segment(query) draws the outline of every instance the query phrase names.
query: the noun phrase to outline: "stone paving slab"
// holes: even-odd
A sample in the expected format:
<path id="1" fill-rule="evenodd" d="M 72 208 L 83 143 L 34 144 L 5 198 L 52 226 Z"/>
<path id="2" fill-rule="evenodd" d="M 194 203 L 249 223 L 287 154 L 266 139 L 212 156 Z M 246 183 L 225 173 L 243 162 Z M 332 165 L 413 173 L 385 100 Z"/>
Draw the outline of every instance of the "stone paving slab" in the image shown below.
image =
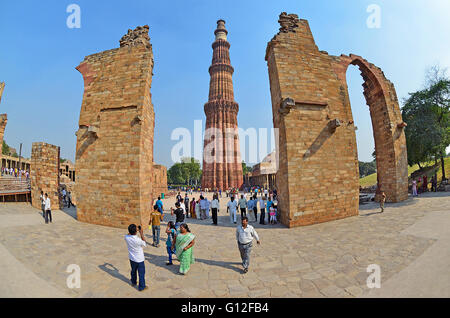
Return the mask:
<path id="1" fill-rule="evenodd" d="M 416 236 L 414 231 L 406 231 L 433 211 L 446 211 L 450 205 L 450 195 L 427 194 L 398 204 L 389 204 L 382 215 L 375 204 L 361 206 L 360 216 L 300 228 L 288 229 L 281 226 L 265 226 L 253 223 L 261 238 L 261 247 L 254 244 L 249 274 L 242 275 L 239 253 L 235 239 L 235 227 L 224 212 L 225 198 L 221 200 L 221 208 L 218 227 L 211 225 L 211 220 L 187 220 L 192 232 L 196 235 L 194 254 L 196 262 L 186 276 L 178 275 L 178 261 L 174 261 L 175 266 L 166 266 L 165 234 L 162 234 L 161 248 L 145 247 L 147 291 L 139 292 L 129 284 L 129 264 L 124 237 L 126 230 L 81 223 L 70 216 L 73 212 L 54 211 L 54 223 L 45 225 L 40 213 L 26 204 L 16 203 L 0 204 L 0 224 L 7 224 L 0 227 L 0 244 L 23 268 L 53 287 L 59 292 L 70 297 L 266 297 L 358 297 L 370 292 L 366 285 L 368 264 L 377 264 L 381 266 L 383 283 L 407 268 L 439 240 L 434 237 Z M 69 264 L 78 264 L 81 269 L 81 289 L 69 289 L 66 284 L 67 275 L 66 270 Z M 6 290 L 0 288 L 0 297 L 15 297 L 28 287 L 28 283 Z M 171 219 L 170 213 L 165 213 L 162 233 L 167 221 Z M 164 201 L 166 211 L 170 206 L 172 198 Z M 146 230 L 147 241 L 151 243 L 150 231 Z"/>

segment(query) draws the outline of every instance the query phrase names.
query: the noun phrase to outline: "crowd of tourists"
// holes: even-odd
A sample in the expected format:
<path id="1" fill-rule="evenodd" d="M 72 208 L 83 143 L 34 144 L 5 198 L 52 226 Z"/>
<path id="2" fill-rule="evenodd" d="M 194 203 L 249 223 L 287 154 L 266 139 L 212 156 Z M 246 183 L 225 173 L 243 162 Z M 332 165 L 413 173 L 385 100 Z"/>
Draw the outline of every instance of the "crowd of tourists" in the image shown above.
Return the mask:
<path id="1" fill-rule="evenodd" d="M 431 184 L 431 191 L 433 192 L 437 192 L 437 178 L 433 175 L 429 183 L 427 175 L 423 175 L 423 176 L 418 178 L 418 180 L 414 179 L 412 181 L 412 195 L 414 196 L 418 196 L 418 194 L 428 192 L 429 190 L 429 184 Z"/>
<path id="2" fill-rule="evenodd" d="M 218 215 L 222 190 L 215 191 L 211 202 L 201 190 L 199 199 L 189 197 L 190 192 L 186 192 L 183 198 L 180 191 L 176 196 L 175 206 L 170 208 L 170 216 L 172 220 L 168 221 L 164 232 L 167 236 L 165 244 L 168 257 L 167 266 L 173 266 L 174 255 L 180 264 L 177 272 L 181 275 L 185 275 L 189 272 L 191 265 L 195 263 L 194 250 L 196 236 L 192 233 L 186 221 L 190 218 L 200 220 L 212 219 L 212 225 L 218 226 Z M 235 189 L 230 189 L 226 191 L 229 200 L 226 206 L 226 211 L 229 215 L 231 225 L 237 224 L 237 216 L 240 211 L 240 223 L 236 228 L 236 239 L 242 262 L 244 274 L 248 272 L 250 264 L 250 256 L 254 240 L 260 245 L 260 239 L 254 227 L 249 224 L 249 218 L 253 218 L 252 222 L 258 222 L 258 210 L 259 212 L 259 224 L 276 224 L 279 218 L 277 206 L 277 196 L 276 191 L 256 191 L 252 188 L 250 193 L 240 193 Z M 128 228 L 128 234 L 124 237 L 128 248 L 131 271 L 131 284 L 138 287 L 139 292 L 147 288 L 145 281 L 145 260 L 143 249 L 148 244 L 143 233 L 143 227 L 132 224 Z M 159 196 L 150 215 L 149 228 L 152 232 L 153 242 L 152 247 L 160 248 L 161 225 L 164 213 L 164 204 Z M 139 286 L 137 279 L 139 275 Z"/>
<path id="3" fill-rule="evenodd" d="M 1 169 L 1 175 L 2 177 L 8 175 L 16 178 L 20 180 L 26 180 L 28 181 L 30 177 L 30 173 L 26 170 L 19 169 L 15 168 L 11 168 L 3 167 Z"/>

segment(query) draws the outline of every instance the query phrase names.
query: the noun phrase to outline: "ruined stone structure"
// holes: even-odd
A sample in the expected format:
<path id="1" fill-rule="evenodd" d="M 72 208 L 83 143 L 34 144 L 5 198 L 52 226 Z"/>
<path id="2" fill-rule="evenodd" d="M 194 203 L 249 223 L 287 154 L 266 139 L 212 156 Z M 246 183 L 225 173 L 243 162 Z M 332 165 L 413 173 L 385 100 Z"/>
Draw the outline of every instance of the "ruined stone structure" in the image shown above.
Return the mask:
<path id="1" fill-rule="evenodd" d="M 152 179 L 153 187 L 153 198 L 156 198 L 162 194 L 160 193 L 166 193 L 168 192 L 167 179 L 167 169 L 166 167 L 162 165 L 158 165 L 154 164 L 153 167 L 153 181 Z"/>
<path id="2" fill-rule="evenodd" d="M 64 176 L 63 175 L 67 177 L 73 182 L 75 182 L 75 174 L 76 176 L 75 170 L 75 166 L 70 160 L 66 160 L 66 161 L 60 164 L 60 171 L 59 169 L 60 176 Z"/>
<path id="3" fill-rule="evenodd" d="M 7 114 L 1 114 L 0 117 L 0 156 L 2 153 L 3 139 L 6 125 L 7 123 Z M 0 102 L 1 104 L 2 95 L 4 90 L 5 84 L 6 83 L 0 82 Z"/>
<path id="4" fill-rule="evenodd" d="M 252 172 L 247 174 L 246 179 L 246 186 L 252 187 L 257 186 L 261 188 L 270 189 L 274 189 L 276 184 L 277 160 L 276 152 L 274 151 L 266 156 L 261 162 L 253 166 Z"/>
<path id="5" fill-rule="evenodd" d="M 84 92 L 77 134 L 76 164 L 76 182 L 75 189 L 77 200 L 77 212 L 78 220 L 85 222 L 109 226 L 125 228 L 132 223 L 147 225 L 152 205 L 152 177 L 153 155 L 154 113 L 150 92 L 153 66 L 153 53 L 148 34 L 149 26 L 143 26 L 129 31 L 120 41 L 120 48 L 110 50 L 88 56 L 84 60 L 77 68 L 84 77 Z"/>
<path id="6" fill-rule="evenodd" d="M 1 101 L 2 95 L 4 90 L 5 84 L 4 82 L 0 82 L 0 103 Z"/>
<path id="7" fill-rule="evenodd" d="M 2 150 L 4 134 L 7 123 L 7 114 L 1 114 L 0 117 L 0 155 L 2 154 Z"/>
<path id="8" fill-rule="evenodd" d="M 229 51 L 230 45 L 227 39 L 227 32 L 224 20 L 218 20 L 215 32 L 215 41 L 212 45 L 213 51 L 212 65 L 209 69 L 210 79 L 209 99 L 204 108 L 206 116 L 206 129 L 205 133 L 202 184 L 202 188 L 217 189 L 240 188 L 243 183 L 243 176 L 239 142 L 237 116 L 239 109 L 239 105 L 234 100 L 234 95 L 232 77 L 234 70 L 231 65 Z"/>
<path id="9" fill-rule="evenodd" d="M 41 191 L 48 194 L 51 202 L 52 209 L 57 209 L 62 208 L 59 191 L 58 193 L 60 182 L 59 175 L 60 153 L 60 147 L 42 142 L 36 142 L 32 144 L 31 161 L 31 190 L 32 206 L 39 210 L 41 209 L 40 194 Z"/>
<path id="10" fill-rule="evenodd" d="M 21 157 L 21 158 L 4 155 L 2 155 L 1 158 L 1 167 L 9 168 L 26 170 L 26 171 L 30 172 L 31 168 L 30 169 L 31 164 L 31 160 L 29 158 L 25 158 Z"/>
<path id="11" fill-rule="evenodd" d="M 360 68 L 364 82 L 364 94 L 371 113 L 377 158 L 377 166 L 380 189 L 386 193 L 388 202 L 398 202 L 407 198 L 408 183 L 406 142 L 403 130 L 404 126 L 394 86 L 384 75 L 379 68 L 356 55 L 330 56 L 326 51 L 320 51 L 316 45 L 307 21 L 302 19 L 298 19 L 297 15 L 282 13 L 279 20 L 281 26 L 280 31 L 268 44 L 266 58 L 268 65 L 273 112 L 274 127 L 279 129 L 279 170 L 277 174 L 277 186 L 280 197 L 279 207 L 282 215 L 282 222 L 289 227 L 317 223 L 346 217 L 358 214 L 359 178 L 355 129 L 349 98 L 346 80 L 346 70 L 350 64 L 356 65 Z"/>

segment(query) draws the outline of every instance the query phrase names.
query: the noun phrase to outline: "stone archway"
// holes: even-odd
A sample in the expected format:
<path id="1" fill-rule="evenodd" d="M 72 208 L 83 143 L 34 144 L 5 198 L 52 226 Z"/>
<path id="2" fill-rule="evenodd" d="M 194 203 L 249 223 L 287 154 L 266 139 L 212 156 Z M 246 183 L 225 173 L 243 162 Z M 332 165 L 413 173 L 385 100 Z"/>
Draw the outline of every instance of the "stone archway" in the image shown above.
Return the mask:
<path id="1" fill-rule="evenodd" d="M 405 125 L 402 119 L 401 113 L 394 85 L 384 75 L 381 69 L 357 55 L 350 54 L 350 56 L 342 55 L 334 58 L 333 68 L 343 87 L 345 92 L 345 103 L 346 111 L 352 116 L 347 84 L 346 73 L 349 65 L 359 66 L 364 82 L 363 86 L 365 98 L 370 111 L 377 158 L 377 176 L 380 189 L 386 193 L 388 202 L 398 202 L 406 199 L 408 194 L 407 189 L 407 168 L 406 143 L 405 136 L 403 132 Z"/>
<path id="2" fill-rule="evenodd" d="M 290 227 L 318 223 L 356 215 L 359 209 L 359 176 L 355 129 L 349 98 L 346 79 L 346 71 L 350 64 L 359 66 L 364 80 L 364 94 L 371 113 L 377 156 L 377 163 L 381 190 L 385 191 L 389 202 L 397 202 L 407 198 L 408 192 L 406 145 L 404 131 L 404 126 L 394 86 L 384 75 L 380 69 L 359 56 L 351 55 L 332 56 L 325 51 L 320 51 L 316 45 L 307 20 L 299 19 L 297 15 L 282 13 L 279 20 L 281 27 L 279 33 L 268 43 L 266 57 L 268 65 L 272 102 L 274 127 L 278 129 L 279 141 L 277 147 L 279 166 L 276 179 L 280 198 L 281 222 Z"/>

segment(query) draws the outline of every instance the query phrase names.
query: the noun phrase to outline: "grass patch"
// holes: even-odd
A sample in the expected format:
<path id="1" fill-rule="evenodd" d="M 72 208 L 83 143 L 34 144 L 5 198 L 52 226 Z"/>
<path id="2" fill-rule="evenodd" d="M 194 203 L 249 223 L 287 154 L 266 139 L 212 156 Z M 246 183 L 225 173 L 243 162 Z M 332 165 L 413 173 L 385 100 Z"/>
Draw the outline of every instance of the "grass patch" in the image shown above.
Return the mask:
<path id="1" fill-rule="evenodd" d="M 375 173 L 362 178 L 360 178 L 359 182 L 361 187 L 367 187 L 372 186 L 377 184 L 377 173 Z M 446 176 L 448 179 L 450 175 L 450 157 L 444 159 Z M 412 175 L 411 174 L 419 169 L 418 165 L 411 166 L 413 167 L 408 166 L 408 176 Z M 440 161 L 438 161 L 439 165 L 439 168 L 437 172 L 438 182 L 441 182 L 442 178 L 442 169 L 440 163 Z M 434 162 L 429 162 L 431 163 L 427 163 L 425 167 L 434 165 Z M 431 174 L 428 179 L 429 182 L 431 178 Z"/>

